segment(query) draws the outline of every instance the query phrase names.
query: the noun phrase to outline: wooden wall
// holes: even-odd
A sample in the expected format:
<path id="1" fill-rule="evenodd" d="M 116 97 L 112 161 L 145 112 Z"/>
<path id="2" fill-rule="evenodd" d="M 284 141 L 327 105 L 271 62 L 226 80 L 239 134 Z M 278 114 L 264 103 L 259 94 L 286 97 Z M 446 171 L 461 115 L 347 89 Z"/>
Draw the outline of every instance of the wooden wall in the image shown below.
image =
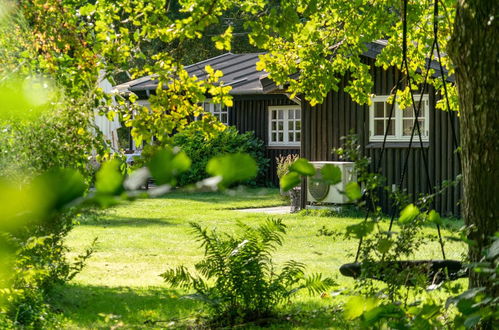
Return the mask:
<path id="1" fill-rule="evenodd" d="M 270 164 L 266 174 L 267 186 L 278 186 L 278 179 L 276 173 L 276 157 L 281 155 L 285 156 L 291 154 L 299 154 L 301 148 L 297 147 L 288 148 L 282 147 L 268 147 L 268 132 L 269 122 L 268 107 L 279 105 L 295 105 L 295 103 L 288 99 L 286 96 L 278 94 L 272 94 L 270 95 L 250 95 L 246 96 L 240 95 L 234 96 L 234 105 L 229 114 L 229 124 L 234 126 L 242 133 L 253 131 L 257 137 L 263 140 L 266 146 L 266 155 L 270 160 Z"/>
<path id="2" fill-rule="evenodd" d="M 381 153 L 381 143 L 369 143 L 369 125 L 368 106 L 360 106 L 352 101 L 349 95 L 343 91 L 348 77 L 345 77 L 340 84 L 338 92 L 330 92 L 323 104 L 312 107 L 304 101 L 302 105 L 302 133 L 301 156 L 313 161 L 337 160 L 331 149 L 342 147 L 341 137 L 347 135 L 351 132 L 358 134 L 362 152 L 371 158 L 371 167 L 378 163 Z M 435 93 L 430 91 L 430 140 L 421 147 L 416 136 L 409 155 L 408 170 L 403 186 L 412 196 L 428 192 L 428 182 L 423 160 L 423 152 L 429 163 L 429 176 L 432 186 L 441 185 L 444 180 L 453 180 L 459 172 L 459 166 L 452 142 L 450 121 L 446 112 L 435 109 Z M 408 151 L 408 143 L 388 143 L 381 163 L 381 173 L 387 178 L 389 187 L 399 184 L 405 157 Z M 373 66 L 369 59 L 375 84 L 373 92 L 378 95 L 388 95 L 398 79 L 398 73 L 395 69 L 384 70 Z M 435 209 L 444 215 L 460 215 L 459 202 L 461 198 L 461 187 L 450 189 L 435 199 Z M 391 203 L 385 194 L 382 198 L 382 207 L 388 212 Z M 306 196 L 305 189 L 302 189 L 302 206 L 304 206 Z M 454 118 L 453 124 L 458 132 L 458 121 Z"/>

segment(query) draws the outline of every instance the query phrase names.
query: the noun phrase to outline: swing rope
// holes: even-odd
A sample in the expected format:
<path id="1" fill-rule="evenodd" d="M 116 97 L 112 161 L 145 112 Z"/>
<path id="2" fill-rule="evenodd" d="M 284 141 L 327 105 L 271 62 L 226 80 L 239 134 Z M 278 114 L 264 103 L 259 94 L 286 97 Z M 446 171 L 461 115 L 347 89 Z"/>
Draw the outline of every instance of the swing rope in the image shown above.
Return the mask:
<path id="1" fill-rule="evenodd" d="M 414 135 L 416 128 L 418 134 L 427 182 L 428 191 L 433 195 L 434 191 L 429 172 L 429 166 L 423 144 L 421 130 L 418 118 L 420 114 L 423 96 L 427 88 L 428 82 L 427 83 L 431 63 L 436 47 L 439 66 L 443 84 L 445 97 L 448 109 L 448 114 L 452 132 L 454 147 L 458 149 L 457 136 L 453 122 L 453 117 L 450 111 L 450 105 L 441 58 L 438 40 L 438 0 L 434 0 L 434 13 L 433 26 L 434 38 L 428 58 L 427 66 L 423 84 L 420 94 L 419 103 L 417 107 L 411 85 L 411 79 L 409 71 L 407 56 L 407 5 L 408 1 L 404 0 L 403 5 L 402 26 L 403 24 L 403 41 L 402 48 L 403 56 L 401 68 L 405 68 L 407 78 L 407 82 L 411 96 L 411 101 L 415 116 L 408 147 L 400 180 L 398 186 L 401 191 L 408 169 L 409 156 L 412 150 L 412 146 Z M 395 102 L 392 102 L 387 127 L 385 131 L 380 156 L 374 171 L 379 172 L 381 168 L 381 163 L 386 147 L 386 142 L 392 119 Z M 446 260 L 444 244 L 441 233 L 441 229 L 438 223 L 437 228 L 439 243 L 443 259 Z M 394 203 L 391 214 L 389 232 L 391 231 L 395 217 L 396 211 L 398 205 Z M 359 257 L 363 240 L 362 236 L 359 241 L 355 258 L 356 263 Z M 401 77 L 393 88 L 395 88 L 394 99 L 395 100 L 397 91 L 400 87 Z M 366 222 L 369 216 L 369 207 L 365 216 L 364 222 Z M 460 155 L 458 152 L 458 159 L 460 164 Z M 372 200 L 368 195 L 367 198 Z"/>

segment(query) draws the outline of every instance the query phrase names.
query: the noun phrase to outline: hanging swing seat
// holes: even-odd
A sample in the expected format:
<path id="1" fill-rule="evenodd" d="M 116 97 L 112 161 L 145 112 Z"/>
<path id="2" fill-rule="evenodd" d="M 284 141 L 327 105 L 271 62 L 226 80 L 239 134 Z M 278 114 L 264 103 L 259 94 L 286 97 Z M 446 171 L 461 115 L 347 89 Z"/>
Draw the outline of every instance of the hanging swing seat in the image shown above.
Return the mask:
<path id="1" fill-rule="evenodd" d="M 454 280 L 468 276 L 466 269 L 460 261 L 452 260 L 402 260 L 398 261 L 382 261 L 370 264 L 357 262 L 344 264 L 340 268 L 341 274 L 348 277 L 359 278 L 364 271 L 366 277 L 390 283 L 399 280 L 398 275 L 403 273 L 405 285 L 416 285 L 418 282 L 421 283 L 421 276 L 426 277 L 426 283 L 431 284 L 439 284 L 448 280 Z"/>

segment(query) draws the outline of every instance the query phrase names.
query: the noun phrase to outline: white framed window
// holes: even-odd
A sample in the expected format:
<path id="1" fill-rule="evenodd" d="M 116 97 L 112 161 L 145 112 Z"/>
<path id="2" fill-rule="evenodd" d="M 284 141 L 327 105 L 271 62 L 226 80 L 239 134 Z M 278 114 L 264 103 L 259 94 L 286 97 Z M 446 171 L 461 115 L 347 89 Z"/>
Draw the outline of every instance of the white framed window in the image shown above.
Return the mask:
<path id="1" fill-rule="evenodd" d="M 228 113 L 229 109 L 227 106 L 217 103 L 217 104 L 209 102 L 211 101 L 209 100 L 203 102 L 202 105 L 205 112 L 209 112 L 210 113 L 215 117 L 222 123 L 228 126 L 229 124 Z"/>
<path id="2" fill-rule="evenodd" d="M 287 105 L 285 106 L 269 106 L 269 145 L 271 146 L 275 145 L 292 146 L 300 146 L 301 136 L 301 106 Z"/>
<path id="3" fill-rule="evenodd" d="M 410 141 L 412 131 L 415 120 L 415 112 L 412 106 L 401 110 L 398 104 L 394 104 L 394 110 L 390 124 L 389 123 L 390 112 L 392 105 L 387 103 L 388 95 L 373 97 L 369 112 L 370 124 L 369 128 L 370 142 L 376 142 L 383 141 L 385 132 L 388 127 L 387 141 L 398 142 L 405 142 Z M 422 140 L 429 141 L 429 98 L 428 94 L 424 94 L 422 98 L 422 102 L 418 118 Z M 414 95 L 414 99 L 417 107 L 419 107 L 419 101 L 422 95 Z M 416 129 L 413 141 L 417 141 L 419 137 Z"/>

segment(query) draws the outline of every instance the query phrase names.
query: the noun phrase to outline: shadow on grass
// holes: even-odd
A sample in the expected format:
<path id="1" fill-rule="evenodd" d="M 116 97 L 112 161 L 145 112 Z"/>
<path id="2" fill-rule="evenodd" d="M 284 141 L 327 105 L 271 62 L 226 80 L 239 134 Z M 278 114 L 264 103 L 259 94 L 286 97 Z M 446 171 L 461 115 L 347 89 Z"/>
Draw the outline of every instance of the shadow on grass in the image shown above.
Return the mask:
<path id="1" fill-rule="evenodd" d="M 269 199 L 272 194 L 278 194 L 278 190 L 275 189 L 275 193 L 272 189 L 261 188 L 260 190 L 247 189 L 230 191 L 228 192 L 195 192 L 191 193 L 187 192 L 174 192 L 170 194 L 165 197 L 160 197 L 166 199 L 189 200 L 201 202 L 220 203 L 227 203 L 227 199 L 230 198 L 230 202 L 236 202 L 252 200 L 260 200 L 264 201 Z"/>
<path id="2" fill-rule="evenodd" d="M 179 295 L 176 291 L 157 287 L 138 288 L 93 286 L 69 284 L 57 287 L 52 294 L 52 304 L 58 313 L 59 311 L 69 322 L 68 327 L 87 328 L 97 328 L 119 322 L 123 322 L 124 326 L 142 327 L 149 321 L 166 321 L 174 319 L 187 317 L 195 313 L 201 305 L 197 302 L 186 299 L 179 299 Z"/>
<path id="3" fill-rule="evenodd" d="M 80 225 L 86 225 L 104 227 L 126 226 L 131 227 L 143 227 L 152 225 L 167 226 L 174 226 L 178 224 L 171 222 L 164 218 L 140 218 L 134 217 L 132 218 L 107 215 L 103 218 L 91 218 L 80 222 Z"/>
<path id="4" fill-rule="evenodd" d="M 52 293 L 51 304 L 64 318 L 64 328 L 107 328 L 120 323 L 125 328 L 161 327 L 173 324 L 180 327 L 189 327 L 200 310 L 203 310 L 203 304 L 187 299 L 179 299 L 180 295 L 177 291 L 158 287 L 133 288 L 125 287 L 111 287 L 70 284 L 57 287 Z M 263 327 L 271 329 L 287 329 L 291 328 L 310 329 L 322 329 L 326 328 L 343 329 L 352 329 L 355 324 L 344 319 L 341 311 L 333 301 L 326 304 L 322 302 L 306 301 L 288 305 L 281 309 L 280 316 L 270 319 L 239 325 L 244 329 L 257 329 Z"/>
<path id="5" fill-rule="evenodd" d="M 283 311 L 286 320 L 281 323 L 275 323 L 269 327 L 271 328 L 278 329 L 284 328 L 295 327 L 303 329 L 353 329 L 358 328 L 358 325 L 354 322 L 345 319 L 342 310 L 339 306 L 339 303 L 336 303 L 332 300 L 328 299 L 330 303 L 325 304 L 322 302 L 315 301 L 297 302 L 288 306 Z"/>

